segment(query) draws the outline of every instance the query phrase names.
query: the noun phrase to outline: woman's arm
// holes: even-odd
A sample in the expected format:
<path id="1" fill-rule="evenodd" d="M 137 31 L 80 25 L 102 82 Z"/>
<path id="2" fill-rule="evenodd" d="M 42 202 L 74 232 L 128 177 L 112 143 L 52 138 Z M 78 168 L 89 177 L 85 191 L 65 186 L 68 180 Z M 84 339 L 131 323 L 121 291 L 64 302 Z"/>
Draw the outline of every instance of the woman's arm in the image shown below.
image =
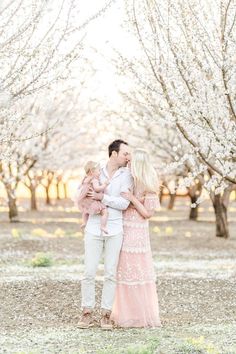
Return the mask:
<path id="1" fill-rule="evenodd" d="M 154 210 L 152 211 L 147 210 L 141 202 L 130 192 L 125 192 L 127 193 L 121 193 L 121 194 L 124 198 L 128 200 L 133 204 L 135 208 L 138 212 L 143 218 L 148 219 L 153 216 L 155 211 Z"/>

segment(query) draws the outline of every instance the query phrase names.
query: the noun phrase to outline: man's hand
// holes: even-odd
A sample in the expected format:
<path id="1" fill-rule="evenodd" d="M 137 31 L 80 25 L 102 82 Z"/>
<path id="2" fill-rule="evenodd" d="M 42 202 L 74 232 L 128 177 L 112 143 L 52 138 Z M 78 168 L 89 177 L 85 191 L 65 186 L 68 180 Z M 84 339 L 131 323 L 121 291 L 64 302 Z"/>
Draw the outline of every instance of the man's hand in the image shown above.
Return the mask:
<path id="1" fill-rule="evenodd" d="M 88 197 L 95 200 L 100 200 L 100 202 L 103 198 L 103 194 L 102 192 L 98 193 L 94 191 L 92 189 L 88 191 L 87 196 Z"/>

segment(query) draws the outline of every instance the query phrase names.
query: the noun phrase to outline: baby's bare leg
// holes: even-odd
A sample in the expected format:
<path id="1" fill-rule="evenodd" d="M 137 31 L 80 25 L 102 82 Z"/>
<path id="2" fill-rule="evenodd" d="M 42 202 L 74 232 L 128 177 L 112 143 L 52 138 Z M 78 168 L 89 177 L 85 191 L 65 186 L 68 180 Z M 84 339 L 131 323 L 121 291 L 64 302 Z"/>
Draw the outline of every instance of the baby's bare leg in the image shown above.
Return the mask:
<path id="1" fill-rule="evenodd" d="M 106 208 L 102 210 L 101 213 L 101 231 L 105 233 L 106 234 L 108 234 L 108 231 L 106 227 L 107 225 L 108 213 L 108 209 Z"/>
<path id="2" fill-rule="evenodd" d="M 89 215 L 88 213 L 82 213 L 82 220 L 81 229 L 84 229 L 87 223 Z"/>

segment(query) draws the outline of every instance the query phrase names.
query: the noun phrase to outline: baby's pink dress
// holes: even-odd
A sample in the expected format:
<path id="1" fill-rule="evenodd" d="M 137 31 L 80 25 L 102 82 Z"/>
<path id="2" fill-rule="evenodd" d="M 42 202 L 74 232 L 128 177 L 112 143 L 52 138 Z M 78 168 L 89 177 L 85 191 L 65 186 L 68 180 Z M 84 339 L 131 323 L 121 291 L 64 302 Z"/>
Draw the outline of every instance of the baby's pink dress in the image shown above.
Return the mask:
<path id="1" fill-rule="evenodd" d="M 123 214 L 124 228 L 124 237 L 117 270 L 117 284 L 114 302 L 111 317 L 115 324 L 121 327 L 157 327 L 161 326 L 159 315 L 159 306 L 156 285 L 155 281 L 156 277 L 152 257 L 149 235 L 149 222 L 140 215 L 131 204 Z M 159 207 L 159 201 L 155 193 L 147 193 L 144 198 L 139 192 L 136 196 L 143 203 L 146 208 L 151 211 Z"/>
<path id="2" fill-rule="evenodd" d="M 86 197 L 86 196 L 88 192 L 89 188 L 93 188 L 92 183 L 92 181 L 96 178 L 90 179 L 89 177 L 85 177 L 82 182 L 80 188 L 79 195 L 76 201 L 79 208 L 81 212 L 93 215 L 96 214 L 100 214 L 101 210 L 105 209 L 107 207 L 100 201 L 91 199 L 91 198 Z"/>

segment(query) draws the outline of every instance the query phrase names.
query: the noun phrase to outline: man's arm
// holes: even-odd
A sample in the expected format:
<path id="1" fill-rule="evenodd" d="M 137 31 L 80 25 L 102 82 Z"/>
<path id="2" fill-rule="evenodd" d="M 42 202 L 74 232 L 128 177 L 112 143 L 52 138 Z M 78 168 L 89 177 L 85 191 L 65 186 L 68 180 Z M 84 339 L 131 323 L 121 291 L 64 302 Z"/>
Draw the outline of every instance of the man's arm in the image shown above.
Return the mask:
<path id="1" fill-rule="evenodd" d="M 122 197 L 118 197 L 110 196 L 104 193 L 103 198 L 101 201 L 103 204 L 109 207 L 119 210 L 126 210 L 128 208 L 130 201 L 127 200 Z"/>
<path id="2" fill-rule="evenodd" d="M 131 201 L 128 201 L 122 197 L 117 197 L 108 195 L 101 192 L 99 193 L 93 191 L 89 191 L 87 195 L 89 197 L 95 200 L 99 200 L 105 205 L 115 209 L 122 210 L 126 210 L 130 202 Z"/>
<path id="3" fill-rule="evenodd" d="M 107 206 L 115 209 L 122 210 L 126 210 L 128 207 L 130 202 L 131 201 L 127 200 L 121 196 L 115 197 L 116 196 L 111 196 L 107 194 L 104 194 L 102 199 L 101 202 Z M 126 192 L 129 190 L 133 190 L 133 179 L 129 170 L 128 169 L 126 173 L 125 171 L 123 178 L 122 179 L 122 187 L 120 192 Z"/>

